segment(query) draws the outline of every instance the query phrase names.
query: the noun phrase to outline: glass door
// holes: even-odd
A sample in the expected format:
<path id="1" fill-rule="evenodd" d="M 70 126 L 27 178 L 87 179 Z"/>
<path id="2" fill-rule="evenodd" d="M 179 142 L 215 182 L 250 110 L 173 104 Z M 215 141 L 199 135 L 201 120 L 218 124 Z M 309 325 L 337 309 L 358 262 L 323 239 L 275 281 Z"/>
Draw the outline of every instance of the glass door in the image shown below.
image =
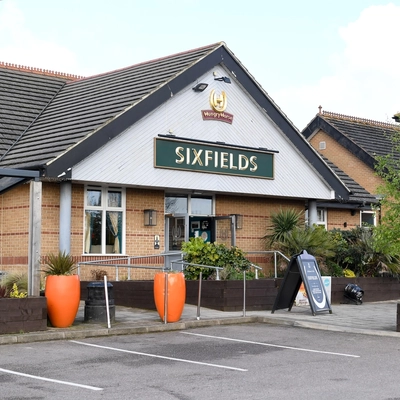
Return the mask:
<path id="1" fill-rule="evenodd" d="M 187 227 L 188 225 L 188 214 L 176 214 L 172 216 L 166 216 L 166 228 L 165 232 L 167 233 L 166 238 L 166 247 L 165 245 L 166 252 L 175 251 L 180 251 L 182 242 L 187 241 L 188 239 Z"/>
<path id="2" fill-rule="evenodd" d="M 222 216 L 213 218 L 214 226 L 214 235 L 216 243 L 222 243 L 228 246 L 236 246 L 236 234 L 234 220 L 234 216 Z"/>

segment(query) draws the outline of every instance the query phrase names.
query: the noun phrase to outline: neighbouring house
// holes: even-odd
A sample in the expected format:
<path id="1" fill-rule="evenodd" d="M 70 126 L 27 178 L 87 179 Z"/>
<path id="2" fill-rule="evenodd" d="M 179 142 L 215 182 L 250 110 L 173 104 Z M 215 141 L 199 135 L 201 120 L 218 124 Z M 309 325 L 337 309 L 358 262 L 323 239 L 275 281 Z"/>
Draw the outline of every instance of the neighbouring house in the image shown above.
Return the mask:
<path id="1" fill-rule="evenodd" d="M 282 208 L 307 210 L 309 223 L 319 223 L 318 204 L 338 204 L 354 210 L 368 193 L 345 174 L 319 155 L 225 43 L 221 42 L 90 77 L 80 77 L 7 64 L 0 64 L 0 221 L 0 271 L 28 271 L 34 293 L 38 291 L 40 261 L 48 252 L 67 251 L 81 264 L 105 259 L 111 264 L 136 263 L 145 266 L 164 265 L 176 259 L 182 242 L 199 235 L 206 241 L 216 241 L 240 247 L 268 271 L 268 261 L 255 253 L 265 249 L 264 236 L 269 225 L 270 214 Z M 149 269 L 130 269 L 125 272 L 132 279 L 151 278 L 155 271 Z M 337 225 L 342 225 L 350 219 L 337 215 Z M 81 268 L 83 279 L 87 278 L 91 268 Z M 346 173 L 343 165 L 337 165 Z"/>
<path id="2" fill-rule="evenodd" d="M 352 228 L 356 226 L 361 226 L 365 223 L 375 225 L 379 223 L 380 213 L 379 203 L 380 199 L 378 188 L 384 181 L 375 173 L 376 156 L 386 155 L 392 151 L 393 144 L 390 137 L 399 129 L 398 125 L 324 111 L 320 108 L 320 112 L 316 115 L 302 132 L 305 137 L 319 154 L 325 159 L 334 170 L 338 169 L 359 186 L 359 190 L 353 188 L 351 198 L 359 203 L 356 209 L 352 208 L 347 217 L 346 228 Z M 346 201 L 335 203 L 329 203 L 322 201 L 317 204 L 318 209 L 327 214 L 327 226 L 330 230 L 338 225 L 336 218 L 337 212 L 346 205 Z"/>

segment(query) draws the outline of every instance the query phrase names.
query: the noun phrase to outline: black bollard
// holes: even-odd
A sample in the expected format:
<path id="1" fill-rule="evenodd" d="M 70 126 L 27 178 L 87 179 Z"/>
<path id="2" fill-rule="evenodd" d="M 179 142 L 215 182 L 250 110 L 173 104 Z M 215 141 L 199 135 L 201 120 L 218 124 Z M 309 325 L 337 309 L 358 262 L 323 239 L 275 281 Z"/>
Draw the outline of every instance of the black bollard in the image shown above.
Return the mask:
<path id="1" fill-rule="evenodd" d="M 107 312 L 105 294 L 104 285 L 104 281 L 95 281 L 91 282 L 87 285 L 88 295 L 87 299 L 85 300 L 84 317 L 85 322 L 107 323 Z M 109 308 L 110 322 L 115 322 L 115 308 L 113 292 L 113 285 L 108 282 L 107 284 L 108 296 Z"/>

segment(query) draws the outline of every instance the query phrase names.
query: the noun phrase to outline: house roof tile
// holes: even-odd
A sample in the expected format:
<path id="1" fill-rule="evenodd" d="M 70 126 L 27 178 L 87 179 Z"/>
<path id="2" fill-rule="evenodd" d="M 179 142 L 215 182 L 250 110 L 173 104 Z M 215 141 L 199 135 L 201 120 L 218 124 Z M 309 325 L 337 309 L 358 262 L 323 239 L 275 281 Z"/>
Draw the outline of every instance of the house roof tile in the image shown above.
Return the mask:
<path id="1" fill-rule="evenodd" d="M 3 152 L 0 161 L 0 168 L 35 169 L 40 171 L 42 177 L 55 178 L 61 176 L 68 178 L 68 172 L 75 165 L 168 100 L 173 95 L 194 82 L 203 74 L 220 64 L 229 71 L 268 116 L 325 180 L 335 192 L 337 196 L 348 198 L 350 191 L 331 169 L 323 161 L 281 110 L 224 43 L 222 42 L 200 48 L 134 65 L 126 68 L 72 81 L 66 77 L 39 74 L 18 70 L 1 70 L 3 74 L 10 74 L 10 78 L 20 82 L 27 75 L 37 80 L 25 89 L 22 81 L 22 91 L 27 97 L 23 108 L 17 101 L 12 111 L 18 114 L 17 125 L 24 121 L 24 125 L 15 130 L 15 122 L 12 118 L 7 120 L 0 118 L 3 131 Z M 21 92 L 15 84 L 15 97 Z M 10 133 L 14 134 L 5 141 Z M 6 190 L 5 184 L 0 190 Z M 4 95 L 4 102 L 9 101 Z"/>
<path id="2" fill-rule="evenodd" d="M 383 156 L 392 152 L 393 146 L 392 138 L 394 133 L 399 131 L 399 125 L 339 114 L 326 111 L 321 112 L 323 113 L 318 114 L 302 132 L 308 140 L 317 130 L 322 129 L 344 147 L 373 169 L 376 161 L 376 156 Z M 394 157 L 400 160 L 400 154 L 395 153 Z"/>
<path id="3" fill-rule="evenodd" d="M 135 65 L 122 69 L 66 83 L 55 89 L 57 96 L 48 104 L 54 94 L 50 89 L 49 79 L 46 79 L 40 93 L 31 93 L 28 101 L 46 99 L 38 103 L 34 110 L 27 109 L 31 114 L 31 121 L 39 111 L 43 111 L 33 125 L 26 132 L 21 128 L 13 138 L 16 142 L 0 163 L 0 167 L 34 167 L 48 163 L 102 127 L 108 124 L 122 113 L 142 100 L 161 86 L 168 85 L 168 81 L 179 74 L 191 65 L 222 44 L 219 43 L 212 45 Z M 15 70 L 15 81 L 20 79 Z"/>
<path id="4" fill-rule="evenodd" d="M 39 75 L 34 72 L 29 72 L 12 69 L 7 68 L 4 64 L 0 64 L 0 157 L 4 157 L 7 151 L 24 133 L 35 120 L 41 112 L 60 90 L 64 86 L 66 79 L 53 76 L 47 76 Z"/>

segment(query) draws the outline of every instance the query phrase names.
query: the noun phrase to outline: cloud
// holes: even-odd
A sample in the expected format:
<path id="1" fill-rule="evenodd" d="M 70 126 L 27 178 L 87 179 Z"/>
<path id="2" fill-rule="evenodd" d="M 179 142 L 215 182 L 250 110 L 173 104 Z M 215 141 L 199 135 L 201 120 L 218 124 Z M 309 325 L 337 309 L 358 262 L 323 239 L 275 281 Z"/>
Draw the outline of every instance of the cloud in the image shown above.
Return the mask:
<path id="1" fill-rule="evenodd" d="M 358 19 L 344 27 L 338 28 L 338 36 L 343 40 L 344 46 L 342 51 L 337 54 L 331 54 L 328 61 L 333 68 L 333 73 L 326 76 L 320 76 L 314 84 L 287 87 L 279 91 L 273 96 L 278 104 L 285 104 L 285 111 L 299 129 L 303 129 L 318 111 L 318 106 L 322 105 L 325 110 L 354 116 L 382 121 L 392 122 L 391 117 L 400 110 L 400 76 L 398 69 L 400 54 L 397 50 L 400 33 L 400 7 L 392 4 L 382 6 L 372 6 L 362 11 Z"/>
<path id="2" fill-rule="evenodd" d="M 23 14 L 11 0 L 1 5 L 0 24 L 0 47 L 1 61 L 21 65 L 39 68 L 61 72 L 80 74 L 78 71 L 76 56 L 72 51 L 65 47 L 61 46 L 50 40 L 44 40 L 37 37 L 26 28 L 25 17 Z"/>

